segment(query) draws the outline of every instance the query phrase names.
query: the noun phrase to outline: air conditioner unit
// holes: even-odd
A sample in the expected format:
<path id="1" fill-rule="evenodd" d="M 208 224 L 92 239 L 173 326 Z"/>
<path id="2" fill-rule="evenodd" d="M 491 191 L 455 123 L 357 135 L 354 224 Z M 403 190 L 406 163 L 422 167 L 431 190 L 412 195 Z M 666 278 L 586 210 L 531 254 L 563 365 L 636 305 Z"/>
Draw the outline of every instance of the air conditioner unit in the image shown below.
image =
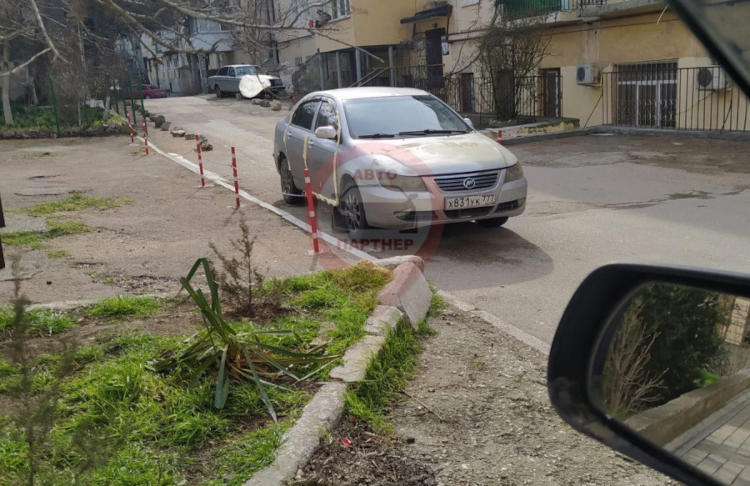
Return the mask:
<path id="1" fill-rule="evenodd" d="M 714 91 L 727 89 L 728 86 L 725 72 L 718 66 L 713 66 L 711 67 L 702 67 L 697 70 L 695 82 L 698 90 L 710 91 Z"/>
<path id="2" fill-rule="evenodd" d="M 596 85 L 600 84 L 600 70 L 597 66 L 590 64 L 583 64 L 577 66 L 576 71 L 576 83 L 580 85 Z"/>

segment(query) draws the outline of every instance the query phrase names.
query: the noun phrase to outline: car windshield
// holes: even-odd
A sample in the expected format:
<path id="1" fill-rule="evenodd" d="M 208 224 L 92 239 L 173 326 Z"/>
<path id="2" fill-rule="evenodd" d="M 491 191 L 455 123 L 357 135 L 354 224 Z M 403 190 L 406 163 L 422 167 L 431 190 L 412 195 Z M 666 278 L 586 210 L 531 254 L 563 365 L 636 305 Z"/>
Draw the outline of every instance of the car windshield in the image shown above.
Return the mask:
<path id="1" fill-rule="evenodd" d="M 235 68 L 235 72 L 236 76 L 249 75 L 256 75 L 256 74 L 260 75 L 265 74 L 262 68 L 258 66 L 239 66 Z"/>
<path id="2" fill-rule="evenodd" d="M 455 133 L 466 133 L 468 128 L 461 118 L 446 105 L 436 98 L 430 95 L 418 95 L 416 96 L 404 96 L 354 99 L 346 101 L 344 104 L 349 130 L 352 137 L 361 138 L 389 136 L 425 135 L 432 133 L 448 134 Z"/>

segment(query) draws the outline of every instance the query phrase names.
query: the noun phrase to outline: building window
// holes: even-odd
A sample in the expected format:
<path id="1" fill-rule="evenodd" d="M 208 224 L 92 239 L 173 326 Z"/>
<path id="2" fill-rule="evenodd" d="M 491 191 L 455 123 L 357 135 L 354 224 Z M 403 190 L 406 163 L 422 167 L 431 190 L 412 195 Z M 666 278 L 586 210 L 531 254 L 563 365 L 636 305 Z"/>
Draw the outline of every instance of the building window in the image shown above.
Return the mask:
<path id="1" fill-rule="evenodd" d="M 614 74 L 616 81 L 616 102 L 615 106 L 616 124 L 641 127 L 674 128 L 676 120 L 677 68 L 677 62 L 666 62 L 662 63 L 649 63 L 622 65 L 617 66 Z"/>
<path id="2" fill-rule="evenodd" d="M 335 19 L 345 17 L 350 15 L 350 0 L 333 0 L 332 18 Z"/>

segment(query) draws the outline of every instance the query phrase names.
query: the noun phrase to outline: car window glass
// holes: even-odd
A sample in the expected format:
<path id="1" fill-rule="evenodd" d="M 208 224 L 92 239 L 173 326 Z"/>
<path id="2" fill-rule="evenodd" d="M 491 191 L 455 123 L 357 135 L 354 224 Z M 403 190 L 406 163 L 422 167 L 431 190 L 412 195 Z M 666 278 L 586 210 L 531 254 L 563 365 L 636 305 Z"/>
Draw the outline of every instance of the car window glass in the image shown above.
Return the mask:
<path id="1" fill-rule="evenodd" d="M 222 68 L 221 67 L 217 73 L 217 75 L 221 76 L 226 75 L 227 68 L 223 67 Z"/>
<path id="2" fill-rule="evenodd" d="M 292 124 L 309 130 L 311 129 L 315 113 L 319 104 L 319 100 L 312 100 L 302 104 L 294 113 L 292 120 Z"/>
<path id="3" fill-rule="evenodd" d="M 243 66 L 235 68 L 236 75 L 240 76 L 243 75 L 250 75 L 263 74 L 263 72 L 258 67 L 254 66 Z"/>
<path id="4" fill-rule="evenodd" d="M 467 131 L 468 128 L 461 118 L 454 113 L 449 107 L 436 98 L 430 95 L 420 95 L 416 96 L 400 96 L 384 98 L 373 98 L 353 99 L 346 102 L 344 106 L 349 130 L 353 137 L 378 133 L 393 133 L 428 130 L 444 130 Z"/>
<path id="5" fill-rule="evenodd" d="M 337 119 L 334 107 L 329 101 L 323 101 L 321 104 L 315 124 L 316 129 L 323 126 L 331 126 L 338 129 Z"/>
<path id="6" fill-rule="evenodd" d="M 235 76 L 235 72 L 234 68 L 228 68 L 227 75 L 230 76 Z"/>

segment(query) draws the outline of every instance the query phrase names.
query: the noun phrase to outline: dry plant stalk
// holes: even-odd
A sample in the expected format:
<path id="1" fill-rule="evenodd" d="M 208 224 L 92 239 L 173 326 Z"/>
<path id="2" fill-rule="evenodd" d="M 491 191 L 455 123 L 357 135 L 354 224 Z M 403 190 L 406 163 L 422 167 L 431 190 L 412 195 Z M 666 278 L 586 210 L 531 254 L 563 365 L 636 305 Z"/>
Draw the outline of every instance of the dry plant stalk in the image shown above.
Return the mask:
<path id="1" fill-rule="evenodd" d="M 231 240 L 232 247 L 239 253 L 239 257 L 227 257 L 218 250 L 213 242 L 208 245 L 222 264 L 223 272 L 218 273 L 219 288 L 234 314 L 250 317 L 254 314 L 254 292 L 264 284 L 265 277 L 254 264 L 252 259 L 255 237 L 250 237 L 249 230 L 245 219 L 240 222 L 241 236 L 235 240 Z"/>
<path id="2" fill-rule="evenodd" d="M 657 332 L 650 334 L 639 315 L 641 306 L 631 304 L 624 314 L 622 322 L 609 348 L 604 367 L 603 386 L 604 403 L 608 411 L 617 417 L 624 418 L 640 411 L 660 399 L 659 391 L 662 387 L 662 378 L 667 370 L 663 370 L 659 375 L 648 374 L 647 365 L 651 357 L 650 351 L 659 334 Z"/>

